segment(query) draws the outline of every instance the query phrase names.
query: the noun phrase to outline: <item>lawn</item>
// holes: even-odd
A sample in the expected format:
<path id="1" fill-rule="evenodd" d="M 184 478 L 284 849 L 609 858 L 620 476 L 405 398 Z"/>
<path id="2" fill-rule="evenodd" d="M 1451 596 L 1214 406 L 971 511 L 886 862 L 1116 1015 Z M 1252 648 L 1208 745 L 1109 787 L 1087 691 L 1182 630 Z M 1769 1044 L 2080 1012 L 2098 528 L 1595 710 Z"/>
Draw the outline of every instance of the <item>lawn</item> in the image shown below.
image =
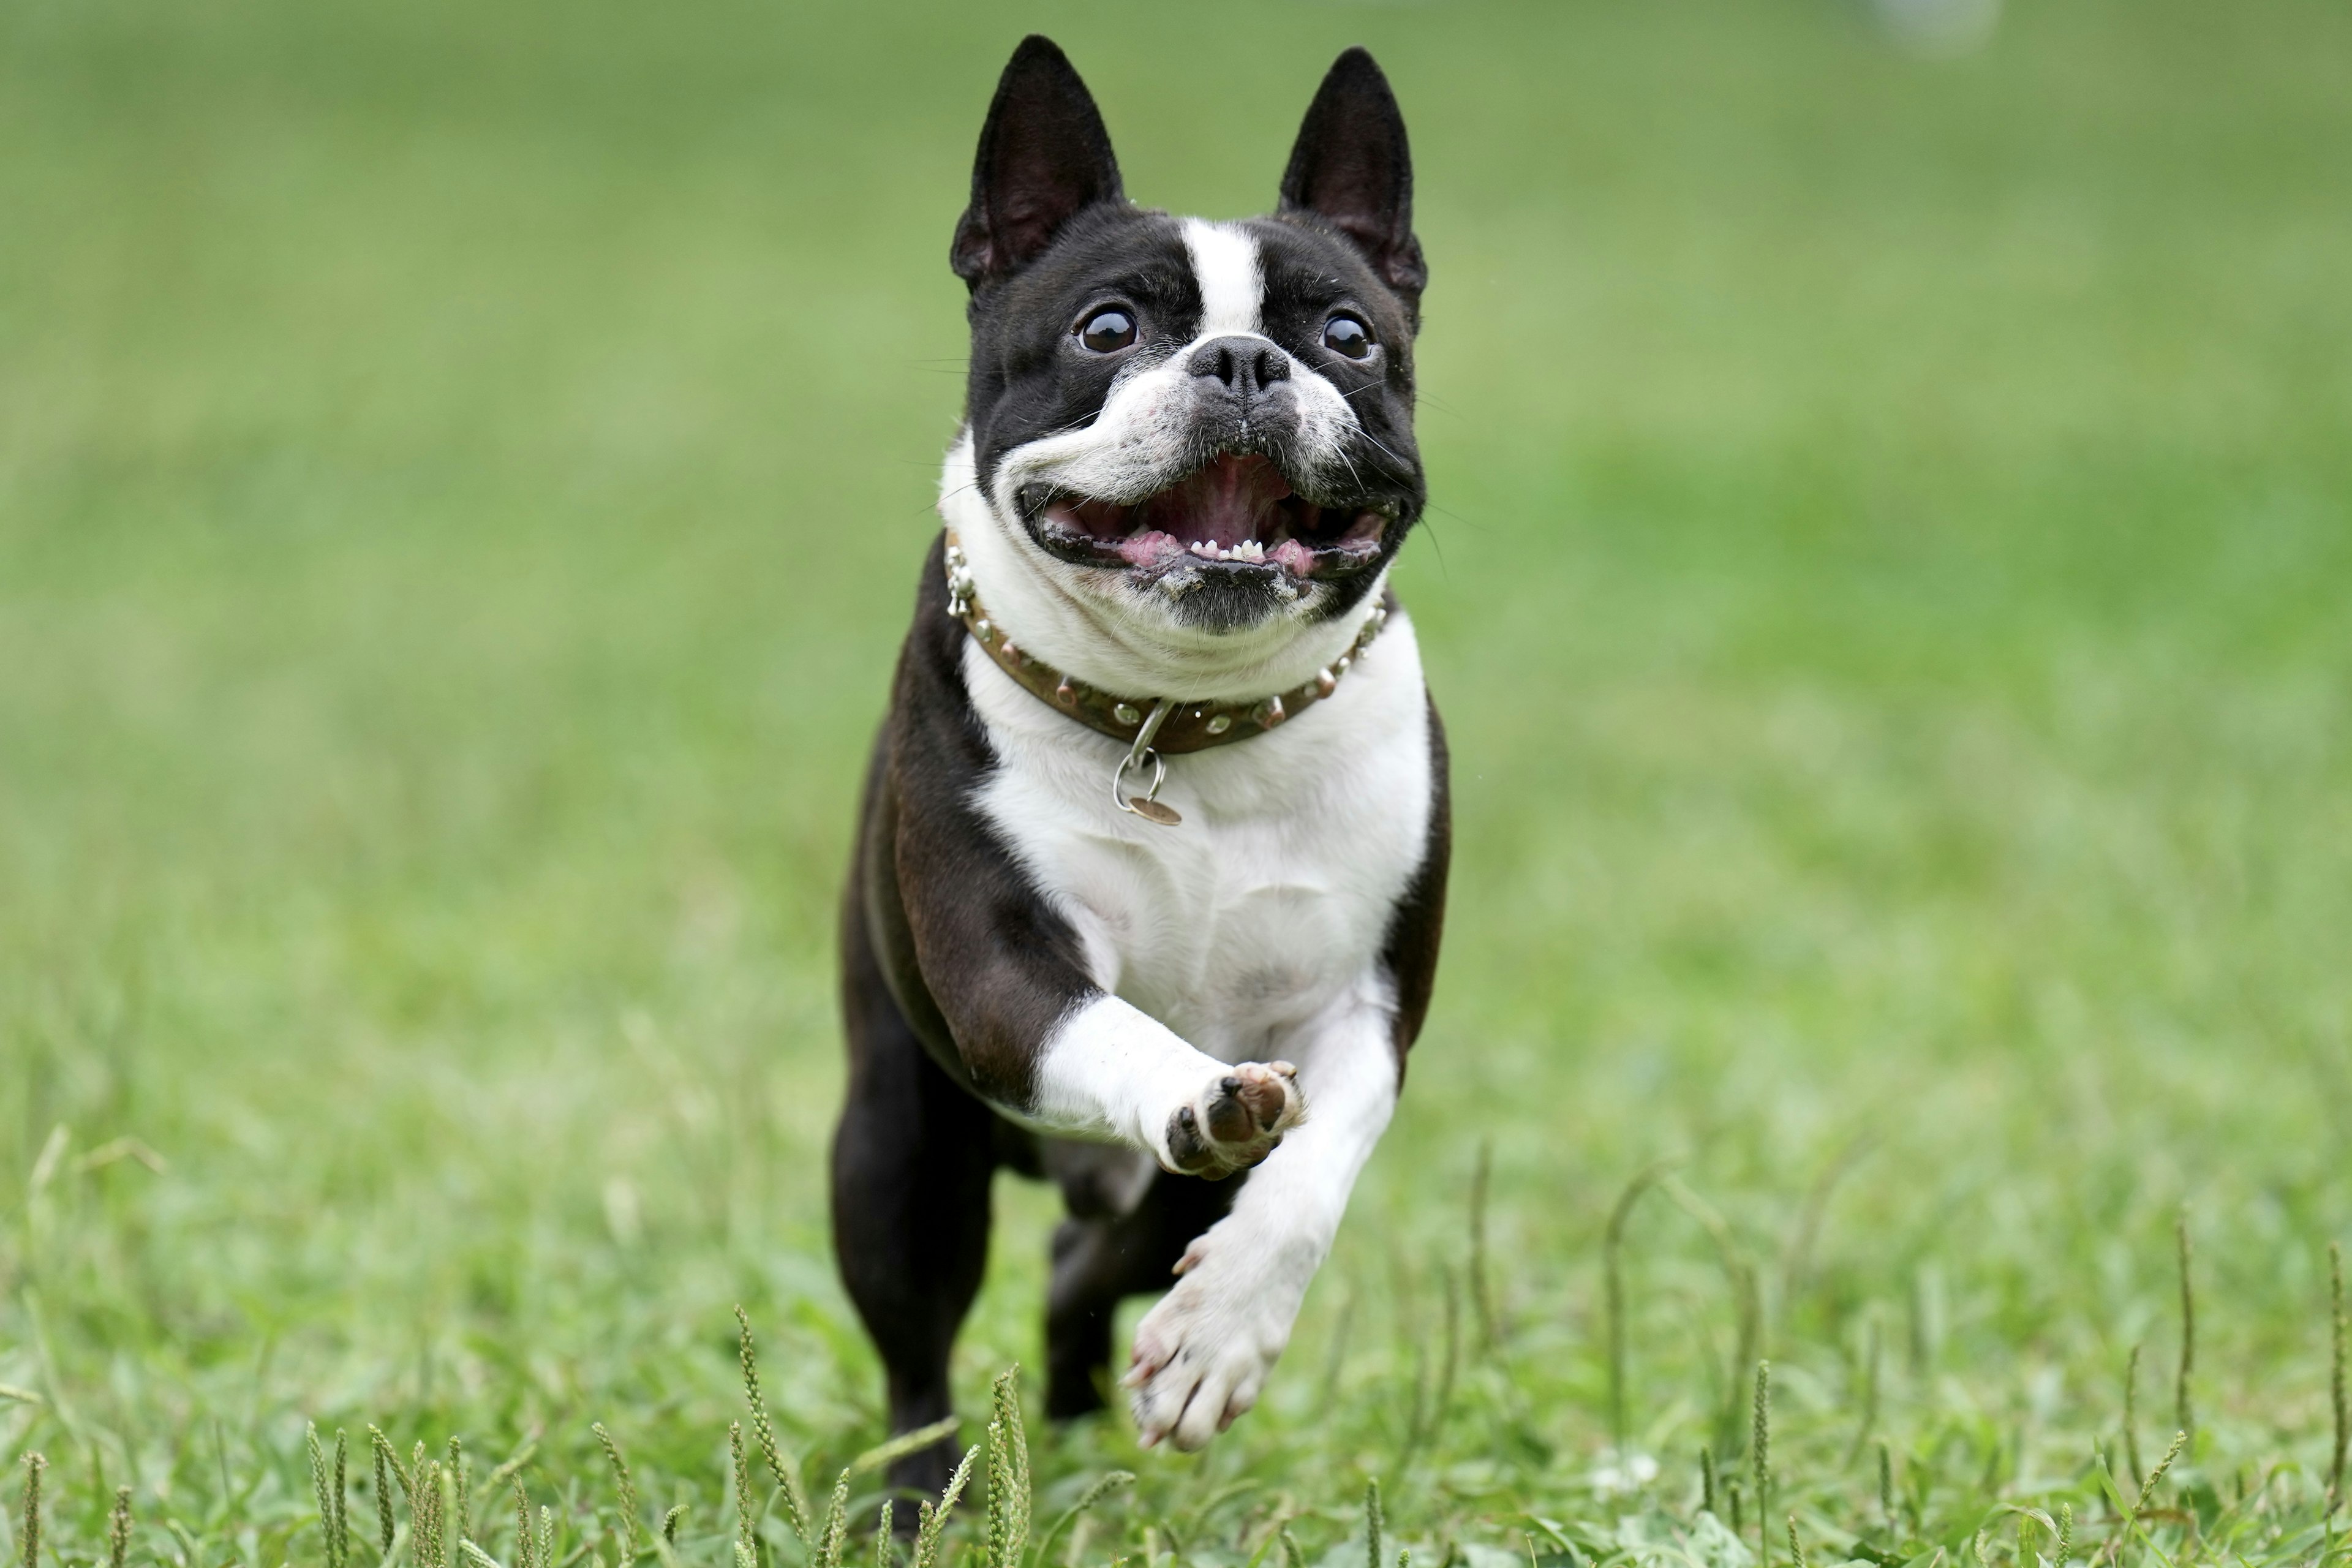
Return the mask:
<path id="1" fill-rule="evenodd" d="M 1922 55 L 1841 0 L 971 6 L 18 0 L 0 12 L 0 1451 L 47 1455 L 45 1568 L 87 1568 L 128 1485 L 137 1568 L 340 1568 L 317 1521 L 303 1424 L 351 1434 L 353 1560 L 382 1554 L 365 1427 L 472 1456 L 478 1550 L 521 1568 L 499 1464 L 555 1511 L 554 1563 L 730 1564 L 739 1301 L 757 1331 L 776 1434 L 821 1507 L 841 1466 L 881 1438 L 878 1373 L 831 1271 L 821 1164 L 841 1073 L 830 933 L 856 775 L 904 626 L 961 391 L 961 295 L 945 254 L 993 72 L 1022 30 L 1053 32 L 1096 87 L 1139 199 L 1221 216 L 1262 209 L 1321 68 L 1356 40 L 1388 64 L 1413 129 L 1432 286 L 1421 363 L 1434 512 L 1399 574 L 1454 743 L 1458 845 L 1446 962 L 1404 1101 L 1265 1404 L 1199 1458 L 1138 1453 L 1124 1421 L 1029 1431 L 1040 1525 L 1112 1468 L 1139 1476 L 1044 1554 L 1089 1564 L 1363 1563 L 1367 1481 L 1422 1568 L 1776 1563 L 1910 1560 L 2037 1568 L 2068 1508 L 2075 1561 L 2342 1562 L 2352 1515 L 2324 1501 L 2343 1415 L 2330 1396 L 2329 1246 L 2352 1237 L 2352 11 L 2333 0 L 2019 0 L 1979 52 Z M 1037 1360 L 1047 1197 L 1006 1178 L 992 1279 L 958 1353 L 965 1441 L 980 1440 L 996 1373 Z M 467 1568 L 454 1529 L 419 1547 L 402 1506 L 396 1566 Z M 643 1534 L 625 1531 L 594 1422 L 629 1456 Z M 783 1568 L 809 1560 L 772 1500 L 759 1554 Z M 1751 1436 L 1761 1361 L 1770 1362 L 1768 1465 Z M 861 1542 L 880 1497 L 870 1471 L 850 1488 Z M 982 1557 L 976 1492 L 950 1539 Z"/>

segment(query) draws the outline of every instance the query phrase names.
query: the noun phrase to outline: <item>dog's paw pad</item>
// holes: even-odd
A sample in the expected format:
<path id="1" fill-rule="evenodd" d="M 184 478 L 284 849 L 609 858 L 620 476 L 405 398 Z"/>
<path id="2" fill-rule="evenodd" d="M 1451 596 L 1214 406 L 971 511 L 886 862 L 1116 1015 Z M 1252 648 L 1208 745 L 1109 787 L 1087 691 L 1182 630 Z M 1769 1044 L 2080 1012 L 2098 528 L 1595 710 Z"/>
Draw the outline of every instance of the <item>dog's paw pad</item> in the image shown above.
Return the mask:
<path id="1" fill-rule="evenodd" d="M 1286 1062 L 1238 1064 L 1211 1081 L 1192 1101 L 1178 1108 L 1171 1116 L 1167 1134 L 1171 1167 L 1182 1173 L 1221 1177 L 1256 1165 L 1279 1144 L 1284 1133 L 1305 1118 L 1306 1101 L 1297 1084 L 1297 1069 Z"/>

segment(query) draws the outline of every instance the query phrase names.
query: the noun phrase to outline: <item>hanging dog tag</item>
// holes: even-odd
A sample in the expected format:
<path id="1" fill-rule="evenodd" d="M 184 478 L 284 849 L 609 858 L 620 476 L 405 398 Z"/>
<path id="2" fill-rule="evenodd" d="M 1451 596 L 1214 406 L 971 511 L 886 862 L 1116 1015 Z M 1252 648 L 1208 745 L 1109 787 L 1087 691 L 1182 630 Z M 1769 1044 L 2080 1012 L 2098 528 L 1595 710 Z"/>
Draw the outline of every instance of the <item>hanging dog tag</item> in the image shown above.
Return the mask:
<path id="1" fill-rule="evenodd" d="M 1131 750 L 1114 771 L 1111 797 L 1119 809 L 1162 826 L 1181 826 L 1183 818 L 1176 809 L 1155 799 L 1166 775 L 1166 763 L 1150 744 L 1174 704 L 1170 700 L 1159 700 L 1142 721 Z M 1139 768 L 1148 759 L 1153 772 L 1150 784 L 1142 795 L 1128 795 L 1123 782 L 1129 770 Z"/>

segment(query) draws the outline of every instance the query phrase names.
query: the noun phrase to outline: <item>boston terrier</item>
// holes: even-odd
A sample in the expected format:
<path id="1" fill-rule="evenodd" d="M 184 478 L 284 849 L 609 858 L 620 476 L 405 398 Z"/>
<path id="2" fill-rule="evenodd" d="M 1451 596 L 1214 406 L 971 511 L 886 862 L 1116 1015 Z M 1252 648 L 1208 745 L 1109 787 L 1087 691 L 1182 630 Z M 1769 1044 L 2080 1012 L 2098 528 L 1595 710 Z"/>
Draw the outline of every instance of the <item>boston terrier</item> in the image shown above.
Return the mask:
<path id="1" fill-rule="evenodd" d="M 1126 1384 L 1142 1443 L 1197 1450 L 1256 1401 L 1395 1102 L 1437 965 L 1449 846 L 1446 751 L 1408 619 L 1386 579 L 1426 497 L 1413 429 L 1413 346 L 1426 268 L 1412 230 L 1407 133 L 1388 81 L 1361 48 L 1339 56 L 1307 111 L 1270 216 L 1230 223 L 1175 217 L 1129 203 L 1097 105 L 1061 49 L 1034 36 L 1013 52 L 988 112 L 950 260 L 969 289 L 971 344 L 965 416 L 940 487 L 944 529 L 930 549 L 866 787 L 840 940 L 850 1074 L 832 1156 L 834 1235 L 844 1281 L 886 1365 L 892 1430 L 913 1431 L 949 1415 L 950 1345 L 982 1278 L 997 1167 L 1056 1181 L 1068 1211 L 1054 1237 L 1046 1329 L 1048 1414 L 1070 1418 L 1106 1404 L 1114 1310 L 1123 1297 L 1167 1288 L 1136 1328 Z M 945 1440 L 898 1462 L 896 1483 L 936 1491 L 952 1455 Z"/>

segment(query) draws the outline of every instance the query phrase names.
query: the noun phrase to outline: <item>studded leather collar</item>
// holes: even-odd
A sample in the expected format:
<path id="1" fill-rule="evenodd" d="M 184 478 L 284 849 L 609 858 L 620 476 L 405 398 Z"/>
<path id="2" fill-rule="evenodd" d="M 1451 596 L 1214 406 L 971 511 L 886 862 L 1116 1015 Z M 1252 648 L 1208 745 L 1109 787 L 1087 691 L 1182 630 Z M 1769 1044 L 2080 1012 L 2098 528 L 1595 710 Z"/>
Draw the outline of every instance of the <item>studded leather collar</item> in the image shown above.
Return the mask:
<path id="1" fill-rule="evenodd" d="M 1160 699 L 1117 695 L 1076 679 L 1019 647 L 980 604 L 967 559 L 953 529 L 947 530 L 944 555 L 950 613 L 959 618 L 1001 669 L 1040 700 L 1097 732 L 1123 742 L 1135 742 Z M 1173 703 L 1146 743 L 1162 754 L 1180 754 L 1235 742 L 1273 730 L 1333 693 L 1339 682 L 1379 635 L 1396 603 L 1392 591 L 1386 591 L 1347 650 L 1301 686 L 1253 700 Z"/>

